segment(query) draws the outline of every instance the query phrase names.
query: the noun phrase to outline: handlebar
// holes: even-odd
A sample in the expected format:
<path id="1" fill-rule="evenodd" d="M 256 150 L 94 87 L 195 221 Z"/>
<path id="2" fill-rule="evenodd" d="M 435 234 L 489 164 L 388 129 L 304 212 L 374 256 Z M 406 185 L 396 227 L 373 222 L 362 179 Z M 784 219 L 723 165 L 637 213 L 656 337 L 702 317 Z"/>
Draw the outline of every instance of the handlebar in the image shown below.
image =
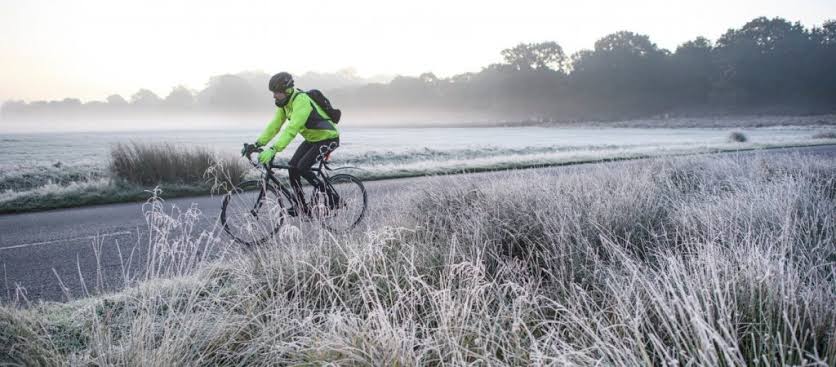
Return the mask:
<path id="1" fill-rule="evenodd" d="M 251 165 L 256 168 L 263 169 L 279 168 L 280 169 L 287 169 L 292 168 L 288 165 L 270 164 L 263 164 L 258 161 L 258 156 L 264 149 L 251 144 L 244 143 L 244 156 Z"/>
<path id="2" fill-rule="evenodd" d="M 263 165 L 258 162 L 258 156 L 263 150 L 263 149 L 253 144 L 244 143 L 243 153 L 242 156 L 248 159 L 246 160 L 255 167 L 258 168 L 267 165 Z M 254 158 L 253 154 L 256 154 Z"/>
<path id="3" fill-rule="evenodd" d="M 263 168 L 268 170 L 272 168 L 288 169 L 292 167 L 287 165 L 267 164 L 261 164 L 258 160 L 258 156 L 263 150 L 262 148 L 257 146 L 253 144 L 244 143 L 244 147 L 243 151 L 245 152 L 243 156 L 246 157 L 248 162 L 256 168 Z M 331 170 L 327 163 L 328 158 L 327 158 L 319 163 L 327 170 Z M 327 155 L 330 156 L 330 153 Z"/>

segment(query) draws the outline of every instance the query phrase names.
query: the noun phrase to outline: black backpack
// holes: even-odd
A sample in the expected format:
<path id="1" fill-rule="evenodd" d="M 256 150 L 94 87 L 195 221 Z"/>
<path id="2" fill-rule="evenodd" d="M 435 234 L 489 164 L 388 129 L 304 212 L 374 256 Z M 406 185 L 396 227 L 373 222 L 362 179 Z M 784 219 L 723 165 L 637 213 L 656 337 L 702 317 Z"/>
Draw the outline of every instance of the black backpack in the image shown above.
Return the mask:
<path id="1" fill-rule="evenodd" d="M 324 95 L 320 90 L 316 89 L 312 89 L 305 92 L 314 102 L 322 108 L 335 124 L 338 123 L 341 117 L 341 111 L 333 107 L 328 99 Z"/>

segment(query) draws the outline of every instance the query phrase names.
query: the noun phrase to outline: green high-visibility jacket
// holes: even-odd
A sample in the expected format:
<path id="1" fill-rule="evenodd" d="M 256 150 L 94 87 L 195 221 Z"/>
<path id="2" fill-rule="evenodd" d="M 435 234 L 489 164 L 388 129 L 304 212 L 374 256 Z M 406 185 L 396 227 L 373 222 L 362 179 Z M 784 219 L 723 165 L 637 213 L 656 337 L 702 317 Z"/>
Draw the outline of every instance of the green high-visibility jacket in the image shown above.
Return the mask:
<path id="1" fill-rule="evenodd" d="M 315 103 L 308 95 L 300 90 L 295 88 L 286 106 L 277 108 L 274 118 L 270 121 L 257 140 L 258 145 L 265 146 L 278 134 L 280 134 L 273 147 L 276 152 L 281 152 L 300 133 L 307 142 L 316 142 L 339 137 L 339 133 L 336 126 L 322 108 Z M 282 128 L 286 120 L 289 120 L 288 124 Z"/>

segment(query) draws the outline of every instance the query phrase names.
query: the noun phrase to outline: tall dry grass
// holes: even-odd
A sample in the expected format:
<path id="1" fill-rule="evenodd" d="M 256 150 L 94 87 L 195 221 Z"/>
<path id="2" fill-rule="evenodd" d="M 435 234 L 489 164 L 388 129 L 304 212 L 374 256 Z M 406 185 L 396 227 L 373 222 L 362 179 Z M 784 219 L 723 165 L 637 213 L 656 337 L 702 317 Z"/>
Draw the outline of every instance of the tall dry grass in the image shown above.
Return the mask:
<path id="1" fill-rule="evenodd" d="M 209 148 L 203 147 L 184 147 L 169 143 L 153 143 L 134 141 L 129 143 L 116 143 L 111 148 L 111 160 L 110 169 L 114 177 L 142 186 L 154 186 L 162 183 L 194 185 L 206 185 L 212 181 L 207 178 L 207 171 L 214 171 L 236 186 L 249 168 L 238 156 L 220 156 Z"/>
<path id="2" fill-rule="evenodd" d="M 664 160 L 562 170 L 555 174 L 542 171 L 444 178 L 387 207 L 379 204 L 370 217 L 386 225 L 344 235 L 288 229 L 270 245 L 243 252 L 234 247 L 219 260 L 209 260 L 200 249 L 222 241 L 210 233 L 195 233 L 191 224 L 196 214 L 175 217 L 153 200 L 146 209 L 150 238 L 149 269 L 142 277 L 125 276 L 128 289 L 117 294 L 79 300 L 64 305 L 0 306 L 0 362 L 17 363 L 123 365 L 450 365 L 808 365 L 834 365 L 836 353 L 836 162 L 826 159 L 766 156 Z"/>

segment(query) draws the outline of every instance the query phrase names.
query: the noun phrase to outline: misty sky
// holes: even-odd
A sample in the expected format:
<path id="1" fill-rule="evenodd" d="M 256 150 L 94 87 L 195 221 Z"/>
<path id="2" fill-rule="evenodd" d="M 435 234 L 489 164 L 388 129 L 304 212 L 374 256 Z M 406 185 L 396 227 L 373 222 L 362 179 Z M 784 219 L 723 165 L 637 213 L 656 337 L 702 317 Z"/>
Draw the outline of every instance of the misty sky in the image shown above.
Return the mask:
<path id="1" fill-rule="evenodd" d="M 304 72 L 309 71 L 331 72 L 351 67 L 360 75 L 391 74 L 416 75 L 429 70 L 443 77 L 478 69 L 501 59 L 498 51 L 521 42 L 558 41 L 569 55 L 582 48 L 591 48 L 596 39 L 622 29 L 648 34 L 659 46 L 673 50 L 678 44 L 701 35 L 714 40 L 731 27 L 739 27 L 756 16 L 783 17 L 810 27 L 836 17 L 836 0 L 816 0 L 594 1 L 455 1 L 451 0 L 391 1 L 206 1 L 88 1 L 0 0 L 0 101 L 11 99 L 60 99 L 69 96 L 98 101 L 115 92 L 127 97 L 143 86 L 163 96 L 177 83 L 200 90 L 211 75 L 251 70 Z"/>

